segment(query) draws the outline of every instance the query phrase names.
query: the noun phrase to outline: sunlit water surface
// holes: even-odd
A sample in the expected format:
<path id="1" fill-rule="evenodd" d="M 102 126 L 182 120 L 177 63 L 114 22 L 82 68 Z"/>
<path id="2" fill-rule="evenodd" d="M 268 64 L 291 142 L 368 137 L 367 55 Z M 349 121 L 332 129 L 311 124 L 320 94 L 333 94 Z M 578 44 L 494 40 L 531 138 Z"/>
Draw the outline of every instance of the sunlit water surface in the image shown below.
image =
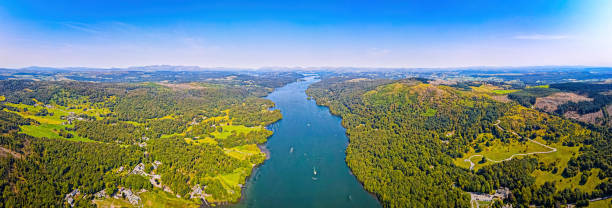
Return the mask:
<path id="1" fill-rule="evenodd" d="M 284 119 L 268 127 L 275 132 L 265 145 L 270 153 L 270 158 L 257 168 L 247 182 L 242 201 L 234 206 L 241 207 L 381 207 L 375 197 L 365 191 L 361 185 L 351 173 L 345 162 L 345 149 L 348 143 L 348 139 L 345 134 L 345 129 L 341 126 L 339 117 L 331 115 L 328 108 L 316 105 L 315 100 L 308 100 L 305 91 L 309 85 L 320 80 L 309 77 L 302 81 L 292 83 L 276 90 L 267 97 L 276 103 L 276 108 L 281 110 Z"/>

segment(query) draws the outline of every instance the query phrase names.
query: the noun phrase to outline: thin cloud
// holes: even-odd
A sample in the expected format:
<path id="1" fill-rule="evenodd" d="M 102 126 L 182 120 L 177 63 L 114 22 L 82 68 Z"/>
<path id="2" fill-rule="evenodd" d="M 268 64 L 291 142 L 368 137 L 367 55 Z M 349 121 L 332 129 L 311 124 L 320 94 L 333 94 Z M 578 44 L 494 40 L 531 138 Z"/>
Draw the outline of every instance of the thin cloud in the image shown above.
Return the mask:
<path id="1" fill-rule="evenodd" d="M 514 39 L 525 40 L 559 40 L 566 39 L 570 38 L 570 36 L 564 35 L 548 35 L 538 34 L 535 34 L 531 35 L 522 35 L 514 36 Z"/>
<path id="2" fill-rule="evenodd" d="M 81 23 L 75 22 L 62 22 L 61 24 L 66 27 L 76 30 L 89 33 L 95 34 L 100 33 L 100 30 L 97 29 L 88 24 Z"/>

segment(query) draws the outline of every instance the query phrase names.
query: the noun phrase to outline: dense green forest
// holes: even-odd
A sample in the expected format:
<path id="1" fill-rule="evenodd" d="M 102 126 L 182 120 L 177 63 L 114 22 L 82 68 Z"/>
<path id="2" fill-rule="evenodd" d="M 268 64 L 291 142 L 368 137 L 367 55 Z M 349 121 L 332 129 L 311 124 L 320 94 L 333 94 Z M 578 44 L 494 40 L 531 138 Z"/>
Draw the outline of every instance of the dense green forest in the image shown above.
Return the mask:
<path id="1" fill-rule="evenodd" d="M 282 118 L 278 110 L 269 110 L 275 104 L 261 97 L 272 91 L 271 87 L 277 87 L 296 80 L 301 76 L 291 74 L 277 79 L 244 75 L 215 79 L 204 82 L 174 83 L 161 82 L 129 83 L 100 83 L 68 81 L 0 80 L 0 192 L 0 207 L 57 207 L 73 205 L 84 207 L 114 203 L 113 195 L 123 196 L 124 203 L 136 196 L 141 203 L 149 204 L 164 197 L 179 197 L 180 206 L 192 206 L 205 200 L 211 203 L 236 202 L 240 197 L 240 188 L 255 165 L 262 163 L 266 156 L 255 146 L 264 142 L 273 133 L 264 127 Z"/>
<path id="2" fill-rule="evenodd" d="M 242 186 L 254 167 L 266 159 L 257 145 L 265 142 L 272 133 L 266 126 L 283 117 L 270 100 L 262 99 L 275 88 L 302 77 L 294 73 L 244 74 L 222 73 L 162 73 L 163 77 L 148 78 L 148 73 L 129 72 L 137 81 L 119 79 L 122 83 L 111 83 L 112 77 L 97 74 L 94 78 L 74 77 L 78 80 L 97 82 L 10 80 L 0 82 L 0 207 L 130 206 L 132 192 L 140 201 L 136 204 L 152 204 L 173 200 L 173 206 L 193 207 L 204 202 L 222 204 L 239 200 Z M 385 207 L 469 207 L 479 202 L 493 208 L 512 203 L 514 207 L 540 206 L 557 207 L 567 204 L 587 206 L 590 200 L 612 195 L 612 130 L 607 125 L 595 125 L 562 117 L 568 112 L 576 112 L 581 115 L 602 111 L 607 118 L 606 108 L 611 105 L 610 84 L 564 83 L 530 87 L 510 85 L 502 82 L 462 82 L 445 85 L 418 78 L 392 80 L 373 76 L 367 78 L 356 76 L 333 77 L 330 73 L 321 82 L 311 85 L 307 92 L 318 104 L 328 106 L 333 114 L 339 115 L 350 139 L 346 152 L 346 162 L 365 189 L 375 194 Z M 587 101 L 570 101 L 558 105 L 554 111 L 544 112 L 534 108 L 538 100 L 561 92 L 570 92 L 591 99 Z M 474 200 L 474 196 L 495 194 L 506 188 L 510 192 L 489 202 Z M 172 76 L 176 81 L 163 81 Z M 103 189 L 106 196 L 99 195 Z"/>
<path id="3" fill-rule="evenodd" d="M 499 95 L 506 92 L 481 85 L 458 87 L 428 84 L 428 80 L 418 79 L 389 80 L 385 79 L 359 79 L 348 77 L 332 77 L 311 85 L 307 92 L 318 104 L 328 106 L 333 113 L 342 117 L 342 123 L 346 128 L 350 141 L 346 151 L 346 161 L 353 172 L 367 190 L 376 194 L 384 207 L 469 207 L 473 205 L 469 194 L 492 193 L 503 187 L 511 190 L 509 195 L 489 205 L 495 207 L 503 203 L 521 207 L 532 205 L 550 207 L 573 203 L 582 206 L 588 204 L 588 199 L 612 195 L 610 176 L 612 164 L 611 144 L 608 140 L 612 134 L 608 129 L 580 124 L 519 105 L 531 102 L 530 98 L 510 100 L 499 99 Z M 527 93 L 536 94 L 547 94 L 557 89 L 534 88 Z"/>

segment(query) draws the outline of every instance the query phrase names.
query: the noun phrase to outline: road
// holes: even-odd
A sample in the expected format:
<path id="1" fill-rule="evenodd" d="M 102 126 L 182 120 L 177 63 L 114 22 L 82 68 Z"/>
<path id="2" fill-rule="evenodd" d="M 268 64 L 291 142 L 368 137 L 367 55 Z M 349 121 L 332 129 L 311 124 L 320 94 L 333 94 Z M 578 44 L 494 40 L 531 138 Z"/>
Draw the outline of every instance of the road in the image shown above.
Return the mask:
<path id="1" fill-rule="evenodd" d="M 557 151 L 557 149 L 541 143 L 537 141 L 527 138 L 529 141 L 547 148 L 551 150 L 550 151 L 540 152 L 534 152 L 526 153 L 514 154 L 512 155 L 508 158 L 501 160 L 492 160 L 488 158 L 486 159 L 489 161 L 497 163 L 510 160 L 517 156 L 521 156 L 537 154 L 543 154 L 552 153 Z M 474 163 L 470 160 L 474 157 L 481 157 L 484 155 L 473 155 L 466 159 L 465 160 L 466 162 L 470 162 L 470 170 L 472 170 L 474 166 Z M 607 197 L 602 197 L 591 199 L 588 201 L 592 202 L 609 199 L 610 198 L 612 198 L 612 196 L 605 196 Z M 504 131 L 508 131 L 507 130 L 506 130 L 499 126 L 500 120 L 497 120 L 497 121 L 494 125 Z M 476 208 L 479 208 L 479 204 L 476 200 L 472 199 L 471 202 L 473 208 L 473 203 L 477 204 L 476 205 Z M 510 132 L 515 135 L 519 138 L 523 138 L 515 132 L 513 131 L 509 131 Z M 568 205 L 572 205 L 574 204 L 570 204 Z"/>
<path id="2" fill-rule="evenodd" d="M 557 151 L 557 149 L 541 143 L 537 141 L 527 138 L 525 138 L 529 141 L 547 148 L 551 150 L 549 151 L 540 152 L 520 153 L 514 154 L 512 155 L 508 158 L 501 160 L 493 160 L 489 158 L 485 158 L 489 161 L 497 163 L 510 160 L 517 156 L 522 156 L 538 154 L 543 154 L 552 153 Z M 474 157 L 483 157 L 483 155 L 473 155 L 468 158 L 463 161 L 465 161 L 470 163 L 470 170 L 472 170 L 475 165 L 472 161 L 473 156 Z M 499 126 L 500 120 L 497 120 L 495 124 L 492 124 L 503 131 L 507 131 L 509 130 L 506 130 Z M 513 131 L 509 131 L 511 133 L 520 138 L 518 139 L 523 138 L 515 132 Z"/>

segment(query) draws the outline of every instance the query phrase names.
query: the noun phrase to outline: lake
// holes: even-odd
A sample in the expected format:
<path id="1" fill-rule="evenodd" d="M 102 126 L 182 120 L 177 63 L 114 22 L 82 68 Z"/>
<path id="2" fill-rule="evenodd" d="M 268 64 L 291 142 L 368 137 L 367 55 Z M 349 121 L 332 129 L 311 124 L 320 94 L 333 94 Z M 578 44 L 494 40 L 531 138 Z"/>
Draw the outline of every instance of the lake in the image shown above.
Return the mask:
<path id="1" fill-rule="evenodd" d="M 341 125 L 341 118 L 331 115 L 327 107 L 317 106 L 314 100 L 308 100 L 305 91 L 309 85 L 320 80 L 308 76 L 304 81 L 295 82 L 274 91 L 267 98 L 276 103 L 276 108 L 281 110 L 284 119 L 268 127 L 275 132 L 265 145 L 269 152 L 269 159 L 256 169 L 252 176 L 248 179 L 242 200 L 236 207 L 381 207 L 376 198 L 367 192 L 351 173 L 345 162 L 345 149 L 348 143 L 348 139 L 345 134 L 345 130 Z"/>

